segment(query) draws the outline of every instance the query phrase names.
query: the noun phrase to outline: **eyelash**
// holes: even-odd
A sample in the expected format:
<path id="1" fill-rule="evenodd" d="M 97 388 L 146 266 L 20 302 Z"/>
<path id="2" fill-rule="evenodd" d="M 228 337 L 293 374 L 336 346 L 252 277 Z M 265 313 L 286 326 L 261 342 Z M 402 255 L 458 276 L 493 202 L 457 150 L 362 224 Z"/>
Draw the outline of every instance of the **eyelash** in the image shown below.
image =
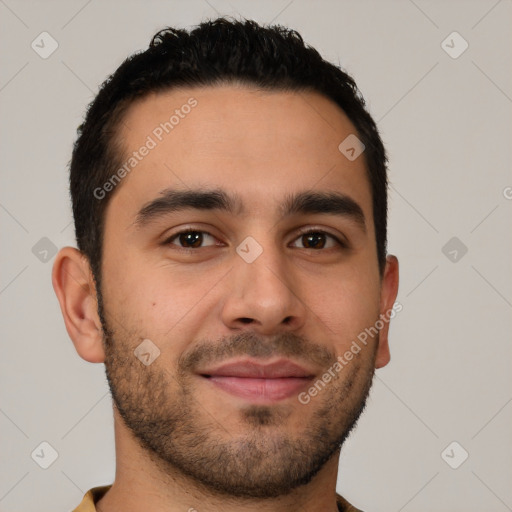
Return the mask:
<path id="1" fill-rule="evenodd" d="M 308 228 L 299 232 L 298 236 L 294 240 L 294 241 L 305 235 L 312 234 L 322 234 L 334 240 L 339 247 L 337 249 L 339 250 L 348 248 L 348 244 L 329 232 L 321 229 Z M 163 246 L 175 245 L 175 244 L 170 243 L 175 239 L 184 234 L 193 233 L 199 233 L 206 234 L 215 239 L 216 237 L 207 231 L 198 229 L 192 229 L 188 228 L 173 234 L 162 243 Z M 196 252 L 204 247 L 193 248 L 181 247 L 176 245 L 176 249 L 182 251 L 190 253 L 191 252 Z M 305 250 L 318 251 L 316 252 L 331 250 L 337 248 L 317 249 L 302 248 Z M 207 246 L 212 248 L 213 246 Z"/>

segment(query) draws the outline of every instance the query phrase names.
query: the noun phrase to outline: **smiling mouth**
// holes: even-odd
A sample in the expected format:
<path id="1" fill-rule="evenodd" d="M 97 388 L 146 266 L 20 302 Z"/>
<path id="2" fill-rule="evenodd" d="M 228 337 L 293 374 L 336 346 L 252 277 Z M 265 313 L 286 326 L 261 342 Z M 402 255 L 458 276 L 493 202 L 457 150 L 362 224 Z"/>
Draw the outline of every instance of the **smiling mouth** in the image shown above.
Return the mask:
<path id="1" fill-rule="evenodd" d="M 204 371 L 198 374 L 216 387 L 232 395 L 257 403 L 270 403 L 286 399 L 296 395 L 303 389 L 309 385 L 314 376 L 312 372 L 289 360 L 281 359 L 270 364 L 247 360 L 231 362 L 209 370 Z"/>
<path id="2" fill-rule="evenodd" d="M 233 395 L 259 402 L 274 401 L 282 400 L 298 394 L 301 390 L 309 384 L 311 380 L 310 378 L 299 378 L 295 377 L 271 379 L 257 378 L 247 378 L 216 376 L 205 376 L 213 384 L 225 391 Z"/>

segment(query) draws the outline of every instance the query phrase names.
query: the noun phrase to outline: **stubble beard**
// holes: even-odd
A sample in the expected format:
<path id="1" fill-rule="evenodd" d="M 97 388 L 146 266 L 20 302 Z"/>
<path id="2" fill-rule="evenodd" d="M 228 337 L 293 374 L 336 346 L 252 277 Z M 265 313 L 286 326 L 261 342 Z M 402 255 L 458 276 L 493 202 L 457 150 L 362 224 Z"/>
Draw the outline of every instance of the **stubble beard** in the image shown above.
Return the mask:
<path id="1" fill-rule="evenodd" d="M 356 359 L 342 369 L 338 378 L 332 381 L 307 405 L 296 403 L 292 407 L 279 405 L 250 405 L 236 410 L 242 430 L 231 432 L 201 405 L 196 396 L 189 369 L 212 355 L 211 342 L 202 344 L 186 359 L 178 361 L 178 368 L 174 370 L 155 363 L 145 367 L 134 355 L 133 350 L 142 339 L 133 333 L 122 336 L 109 328 L 103 314 L 99 316 L 104 324 L 105 369 L 114 404 L 125 425 L 163 476 L 172 479 L 177 475 L 188 480 L 208 494 L 250 499 L 274 498 L 286 495 L 309 482 L 331 458 L 335 457 L 363 411 L 373 381 L 375 353 L 366 359 Z M 273 354 L 292 356 L 295 350 L 300 357 L 312 344 L 290 333 L 263 339 L 253 333 L 244 333 L 228 340 L 215 354 L 263 356 Z M 309 421 L 300 432 L 293 435 L 285 427 L 290 414 L 300 414 L 306 414 Z M 317 357 L 333 361 L 334 355 L 317 346 Z M 308 407 L 314 407 L 317 411 L 307 411 Z"/>

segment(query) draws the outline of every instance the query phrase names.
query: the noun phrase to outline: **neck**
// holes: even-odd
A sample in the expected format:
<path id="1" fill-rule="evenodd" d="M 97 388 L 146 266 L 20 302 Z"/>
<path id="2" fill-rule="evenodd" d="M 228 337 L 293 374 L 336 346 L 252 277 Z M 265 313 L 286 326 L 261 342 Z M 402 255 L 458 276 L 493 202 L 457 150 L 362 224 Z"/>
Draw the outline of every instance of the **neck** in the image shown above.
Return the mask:
<path id="1" fill-rule="evenodd" d="M 213 512 L 238 512 L 242 510 L 249 512 L 283 512 L 291 510 L 300 510 L 306 512 L 337 512 L 336 495 L 336 485 L 339 451 L 327 462 L 309 483 L 294 490 L 287 495 L 274 498 L 241 498 L 217 494 L 182 474 L 176 469 L 168 468 L 164 471 L 140 445 L 123 423 L 114 406 L 116 455 L 116 476 L 112 487 L 96 505 L 98 512 L 138 512 L 142 510 L 150 510 L 154 512 L 200 512 L 206 510 Z"/>

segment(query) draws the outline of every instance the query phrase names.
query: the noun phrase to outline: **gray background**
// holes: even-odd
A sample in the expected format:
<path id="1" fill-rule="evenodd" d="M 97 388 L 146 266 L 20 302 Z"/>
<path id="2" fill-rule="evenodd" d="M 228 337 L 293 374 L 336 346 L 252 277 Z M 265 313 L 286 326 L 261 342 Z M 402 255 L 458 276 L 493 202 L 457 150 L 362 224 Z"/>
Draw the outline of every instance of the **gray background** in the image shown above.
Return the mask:
<path id="1" fill-rule="evenodd" d="M 0 511 L 22 512 L 74 509 L 88 488 L 112 482 L 115 469 L 111 405 L 103 367 L 80 360 L 66 333 L 50 278 L 55 246 L 75 245 L 67 187 L 67 167 L 76 128 L 99 85 L 130 53 L 145 48 L 154 32 L 166 25 L 186 27 L 218 14 L 241 15 L 262 22 L 274 21 L 296 29 L 329 60 L 339 63 L 355 77 L 379 126 L 390 155 L 390 203 L 389 250 L 400 258 L 401 281 L 398 299 L 404 307 L 391 326 L 392 364 L 378 371 L 367 410 L 341 454 L 338 490 L 362 509 L 370 511 L 512 511 L 512 440 L 511 333 L 512 180 L 511 169 L 512 45 L 511 0 L 449 1 L 221 1 L 30 1 L 0 0 L 1 74 L 0 80 L 2 185 L 0 194 L 1 252 L 0 303 L 2 309 L 0 413 Z M 58 459 L 47 469 L 42 469 L 30 455 L 45 440 L 58 452 Z M 59 43 L 56 51 L 44 60 L 30 45 L 45 30 Z M 459 36 L 446 37 L 456 30 L 470 46 L 455 59 L 446 52 L 458 53 L 464 46 Z M 460 464 L 465 449 L 470 457 L 456 469 L 448 466 Z M 455 440 L 460 446 L 444 451 Z M 452 237 L 458 238 L 443 250 Z"/>

